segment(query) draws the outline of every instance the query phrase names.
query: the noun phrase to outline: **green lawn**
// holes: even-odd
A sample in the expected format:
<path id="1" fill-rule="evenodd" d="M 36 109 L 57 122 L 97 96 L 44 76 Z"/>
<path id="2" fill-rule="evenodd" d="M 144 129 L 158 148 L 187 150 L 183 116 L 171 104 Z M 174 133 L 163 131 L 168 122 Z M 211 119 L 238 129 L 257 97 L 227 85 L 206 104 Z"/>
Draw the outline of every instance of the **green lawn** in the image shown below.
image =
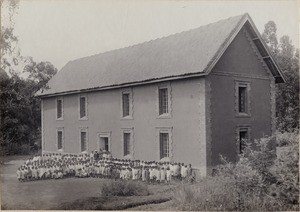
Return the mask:
<path id="1" fill-rule="evenodd" d="M 114 209 L 119 210 L 131 208 L 131 209 L 144 210 L 167 210 L 170 205 L 163 203 L 169 200 L 176 185 L 177 184 L 165 185 L 149 185 L 149 189 L 152 194 L 147 196 L 131 197 L 103 197 L 100 193 L 100 187 L 110 179 L 83 178 L 71 178 L 59 180 L 43 180 L 20 183 L 16 177 L 16 170 L 24 161 L 24 156 L 15 156 L 5 158 L 1 174 L 1 203 L 2 209 L 24 209 L 28 210 L 41 209 L 65 209 L 82 210 L 87 209 L 110 210 Z M 157 203 L 162 203 L 161 206 Z M 166 208 L 161 208 L 162 205 Z"/>

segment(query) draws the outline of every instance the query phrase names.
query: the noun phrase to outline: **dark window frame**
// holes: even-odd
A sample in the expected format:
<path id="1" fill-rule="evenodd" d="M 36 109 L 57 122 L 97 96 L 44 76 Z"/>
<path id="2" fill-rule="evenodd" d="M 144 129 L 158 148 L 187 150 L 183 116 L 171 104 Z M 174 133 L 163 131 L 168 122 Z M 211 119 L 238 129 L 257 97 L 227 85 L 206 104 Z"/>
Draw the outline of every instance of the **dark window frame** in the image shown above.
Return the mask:
<path id="1" fill-rule="evenodd" d="M 62 97 L 58 97 L 57 99 L 56 97 L 56 120 L 63 120 L 63 103 L 64 105 L 63 99 Z"/>
<path id="2" fill-rule="evenodd" d="M 251 142 L 251 127 L 249 126 L 238 126 L 237 129 L 237 134 L 238 150 L 238 154 L 243 154 L 244 152 L 244 150 L 247 145 L 247 143 Z"/>
<path id="3" fill-rule="evenodd" d="M 79 95 L 79 100 L 78 98 L 79 106 L 79 120 L 87 120 L 88 118 L 88 100 L 87 95 Z"/>
<path id="4" fill-rule="evenodd" d="M 64 133 L 62 128 L 58 128 L 60 129 L 57 129 L 57 150 L 59 151 L 63 151 L 64 147 Z"/>
<path id="5" fill-rule="evenodd" d="M 159 138 L 160 154 L 160 159 L 165 158 L 171 157 L 170 156 L 170 136 L 168 132 L 159 132 Z"/>
<path id="6" fill-rule="evenodd" d="M 158 95 L 159 101 L 158 101 L 159 103 L 159 115 L 169 114 L 169 91 L 167 87 L 161 87 L 163 88 L 159 88 L 158 93 L 159 91 L 159 97 Z"/>
<path id="7" fill-rule="evenodd" d="M 235 101 L 235 105 L 236 117 L 250 117 L 251 115 L 251 101 L 250 90 L 251 90 L 250 86 L 250 82 L 244 81 L 235 81 L 235 97 L 236 97 Z"/>
<path id="8" fill-rule="evenodd" d="M 123 92 L 122 95 L 122 115 L 123 119 L 125 117 L 129 117 L 130 115 L 130 93 L 128 92 Z"/>
<path id="9" fill-rule="evenodd" d="M 88 136 L 87 131 L 85 131 L 81 130 L 80 133 L 80 148 L 81 152 L 84 152 L 88 150 L 87 142 L 88 138 L 87 138 Z M 84 135 L 86 136 L 83 136 Z"/>
<path id="10" fill-rule="evenodd" d="M 123 132 L 123 156 L 126 156 L 131 154 L 131 144 L 132 142 L 131 139 L 132 141 L 131 136 L 131 132 Z"/>

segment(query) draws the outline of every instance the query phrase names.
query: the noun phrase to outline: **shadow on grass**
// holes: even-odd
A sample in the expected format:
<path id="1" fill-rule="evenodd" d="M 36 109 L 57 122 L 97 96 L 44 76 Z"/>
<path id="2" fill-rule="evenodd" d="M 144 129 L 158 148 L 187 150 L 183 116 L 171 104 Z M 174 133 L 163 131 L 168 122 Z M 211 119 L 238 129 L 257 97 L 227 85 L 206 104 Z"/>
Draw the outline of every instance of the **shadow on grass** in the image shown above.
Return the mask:
<path id="1" fill-rule="evenodd" d="M 165 197 L 161 195 L 149 195 L 147 196 L 141 196 L 119 197 L 96 197 L 88 198 L 69 203 L 65 203 L 57 207 L 53 208 L 50 209 L 52 210 L 123 210 L 134 207 L 149 204 L 156 204 L 166 202 L 172 199 L 170 198 L 172 197 Z"/>

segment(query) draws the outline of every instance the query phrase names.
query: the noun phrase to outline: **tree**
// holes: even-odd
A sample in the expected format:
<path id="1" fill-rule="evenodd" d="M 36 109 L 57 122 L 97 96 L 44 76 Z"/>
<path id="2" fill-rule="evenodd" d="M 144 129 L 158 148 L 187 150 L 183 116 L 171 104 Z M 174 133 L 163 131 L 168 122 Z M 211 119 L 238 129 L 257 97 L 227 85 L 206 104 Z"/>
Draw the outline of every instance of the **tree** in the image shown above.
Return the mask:
<path id="1" fill-rule="evenodd" d="M 27 60 L 27 65 L 25 65 L 23 73 L 27 73 L 29 74 L 28 79 L 30 79 L 37 83 L 36 89 L 38 89 L 36 91 L 41 89 L 45 89 L 48 81 L 57 73 L 57 69 L 49 62 L 40 62 L 38 63 L 33 60 L 33 58 L 29 57 Z"/>
<path id="2" fill-rule="evenodd" d="M 263 39 L 269 47 L 271 51 L 272 54 L 275 55 L 278 53 L 278 46 L 277 35 L 276 33 L 277 29 L 276 25 L 274 21 L 269 21 L 269 22 L 265 24 L 265 28 L 263 33 L 262 36 Z"/>
<path id="3" fill-rule="evenodd" d="M 4 1 L 0 1 L 1 7 L 1 12 L 6 11 L 3 13 L 7 16 L 2 16 L 5 17 L 3 21 L 2 19 L 1 30 L 1 35 L 0 39 L 1 47 L 1 70 L 3 70 L 12 75 L 18 73 L 17 69 L 18 63 L 19 65 L 20 60 L 22 60 L 18 46 L 18 39 L 14 34 L 14 23 L 13 18 L 18 8 L 19 2 L 19 0 L 2 0 Z"/>
<path id="4" fill-rule="evenodd" d="M 35 62 L 30 56 L 26 61 L 20 54 L 18 44 L 18 39 L 14 34 L 14 23 L 13 18 L 18 7 L 19 0 L 6 0 L 0 1 L 1 5 L 1 13 L 4 9 L 6 17 L 5 22 L 1 27 L 1 58 L 0 81 L 0 115 L 1 119 L 0 132 L 1 150 L 6 149 L 10 153 L 28 153 L 29 149 L 29 146 L 41 141 L 40 130 L 41 123 L 40 110 L 40 100 L 33 95 L 40 89 L 45 88 L 47 83 L 52 76 L 57 73 L 57 69 L 49 62 Z M 24 73 L 29 77 L 25 78 L 20 77 L 22 70 L 18 65 L 20 62 L 25 63 Z"/>
<path id="5" fill-rule="evenodd" d="M 277 124 L 277 128 L 281 131 L 290 131 L 295 129 L 299 129 L 299 63 L 298 65 L 299 57 L 299 50 L 297 49 L 296 51 L 289 36 L 285 35 L 280 38 L 279 44 L 277 40 L 276 29 L 277 31 L 276 25 L 274 21 L 270 21 L 265 25 L 265 29 L 262 35 L 262 37 L 270 49 L 273 55 L 278 63 L 279 67 L 283 72 L 287 83 L 276 84 L 276 104 Z"/>

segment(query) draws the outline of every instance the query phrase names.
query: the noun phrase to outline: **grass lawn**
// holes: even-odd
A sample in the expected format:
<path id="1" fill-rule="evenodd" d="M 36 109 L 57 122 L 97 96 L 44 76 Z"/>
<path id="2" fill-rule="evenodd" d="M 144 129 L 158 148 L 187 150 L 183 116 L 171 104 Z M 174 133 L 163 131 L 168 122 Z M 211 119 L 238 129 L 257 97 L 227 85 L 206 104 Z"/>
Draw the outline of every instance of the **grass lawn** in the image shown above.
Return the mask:
<path id="1" fill-rule="evenodd" d="M 178 185 L 174 184 L 168 185 L 164 184 L 156 185 L 148 185 L 151 195 L 145 196 L 117 197 L 105 197 L 100 194 L 100 186 L 106 183 L 111 179 L 85 178 L 70 178 L 59 180 L 43 180 L 20 183 L 16 177 L 16 170 L 24 161 L 24 156 L 14 156 L 9 159 L 9 155 L 4 161 L 1 172 L 1 209 L 24 209 L 28 210 L 41 209 L 53 209 L 86 210 L 90 209 L 107 210 L 120 210 L 124 209 L 149 210 L 168 210 L 169 205 L 165 203 L 170 200 L 173 190 Z M 159 205 L 166 207 L 164 208 L 158 208 Z"/>

